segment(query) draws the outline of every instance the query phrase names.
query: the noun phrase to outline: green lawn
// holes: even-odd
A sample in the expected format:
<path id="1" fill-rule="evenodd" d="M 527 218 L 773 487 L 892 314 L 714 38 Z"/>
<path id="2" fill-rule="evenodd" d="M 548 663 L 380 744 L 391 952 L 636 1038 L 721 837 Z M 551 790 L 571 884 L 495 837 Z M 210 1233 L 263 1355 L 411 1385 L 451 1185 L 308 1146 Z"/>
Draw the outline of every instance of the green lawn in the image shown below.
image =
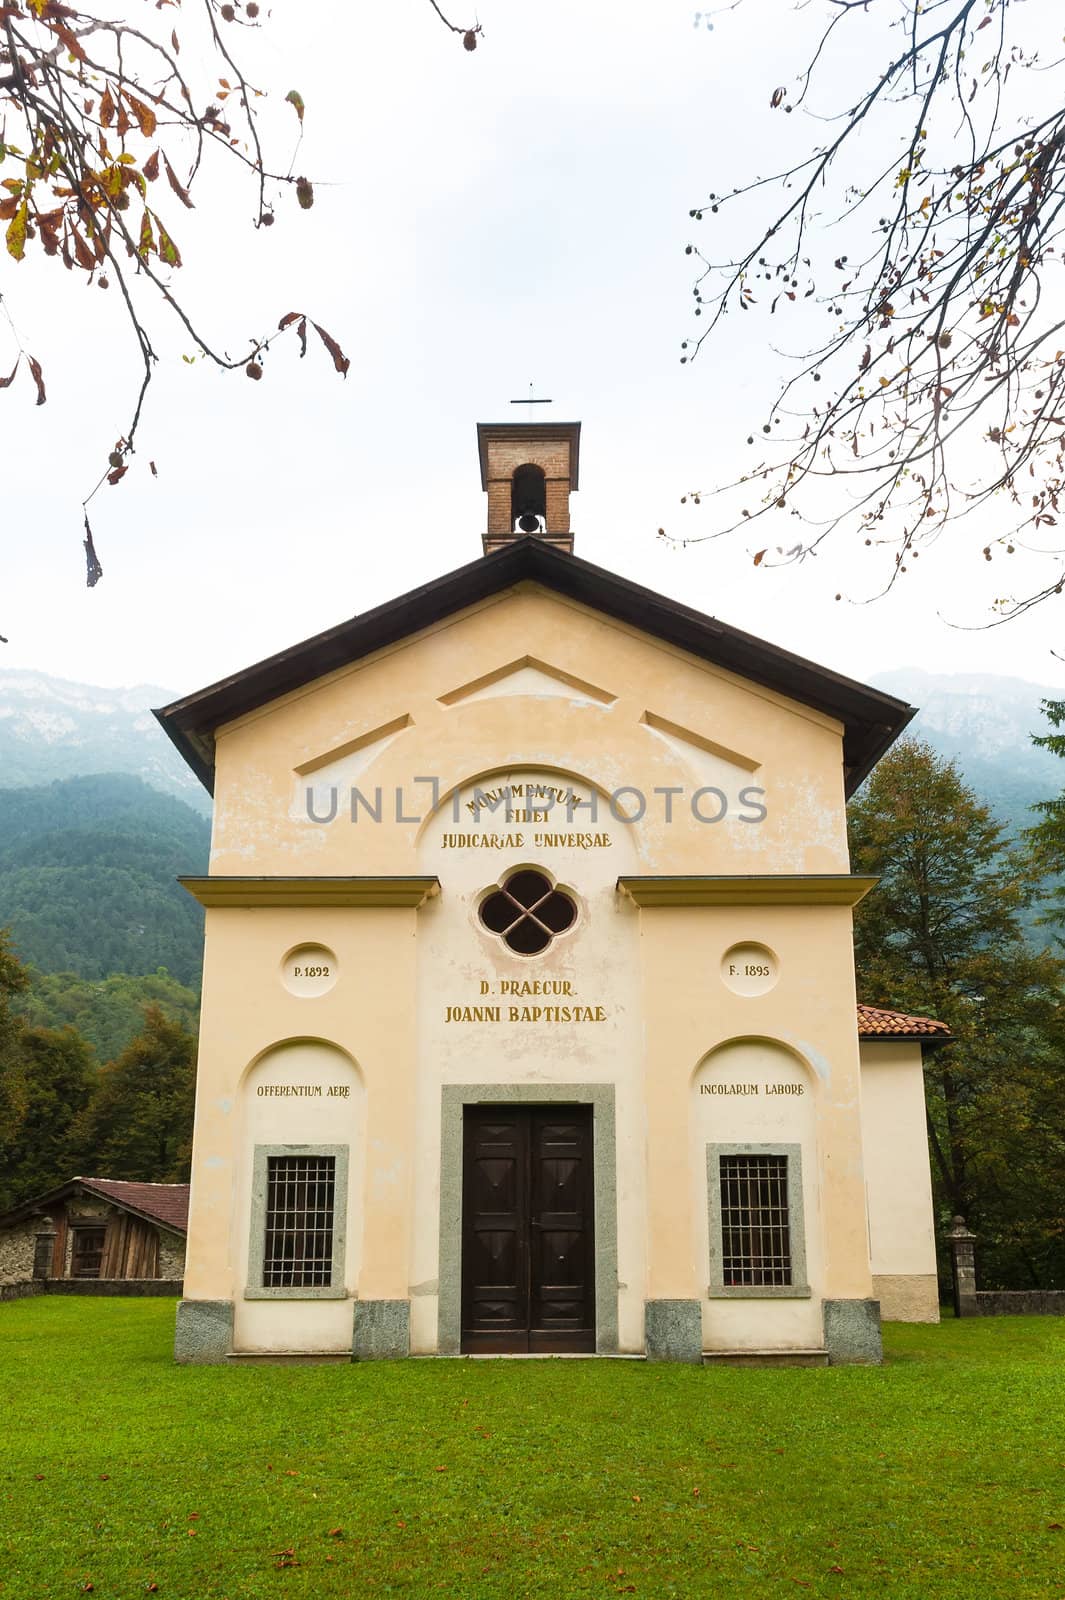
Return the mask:
<path id="1" fill-rule="evenodd" d="M 446 1594 L 464 1600 L 534 1596 L 893 1596 L 982 1600 L 1065 1593 L 1065 1320 L 1003 1319 L 887 1329 L 888 1364 L 882 1369 L 708 1370 L 595 1361 L 493 1362 L 440 1361 L 311 1367 L 174 1368 L 170 1360 L 174 1302 L 45 1298 L 0 1306 L 0 1597 L 45 1600 L 87 1590 L 107 1599 L 156 1592 L 165 1600 Z"/>

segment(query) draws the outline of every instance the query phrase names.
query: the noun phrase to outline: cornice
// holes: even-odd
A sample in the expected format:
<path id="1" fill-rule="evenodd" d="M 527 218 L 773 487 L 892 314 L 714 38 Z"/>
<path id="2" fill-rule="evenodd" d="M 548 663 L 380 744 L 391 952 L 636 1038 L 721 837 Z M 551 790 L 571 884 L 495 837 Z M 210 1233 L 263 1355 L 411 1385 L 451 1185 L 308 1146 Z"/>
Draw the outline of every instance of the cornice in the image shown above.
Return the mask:
<path id="1" fill-rule="evenodd" d="M 878 878 L 847 875 L 725 875 L 625 876 L 617 879 L 617 888 L 639 907 L 825 905 L 854 906 L 877 884 Z"/>
<path id="2" fill-rule="evenodd" d="M 439 879 L 434 876 L 326 876 L 313 877 L 287 876 L 261 877 L 219 875 L 206 877 L 179 877 L 178 882 L 204 907 L 274 908 L 319 906 L 416 908 L 439 893 Z"/>

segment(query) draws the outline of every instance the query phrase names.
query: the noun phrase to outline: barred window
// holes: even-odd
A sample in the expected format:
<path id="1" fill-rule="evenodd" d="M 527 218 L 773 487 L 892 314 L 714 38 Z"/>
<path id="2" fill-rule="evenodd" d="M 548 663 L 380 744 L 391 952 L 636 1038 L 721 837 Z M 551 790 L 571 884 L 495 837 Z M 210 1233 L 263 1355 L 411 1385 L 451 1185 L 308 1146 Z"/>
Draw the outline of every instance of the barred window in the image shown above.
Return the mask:
<path id="1" fill-rule="evenodd" d="M 722 1243 L 722 1280 L 725 1287 L 792 1285 L 792 1257 L 788 1189 L 788 1157 L 777 1154 L 720 1155 L 720 1208 Z"/>
<path id="2" fill-rule="evenodd" d="M 296 1156 L 274 1155 L 267 1158 L 265 1233 L 262 1283 L 264 1288 L 328 1287 L 332 1284 L 336 1159 L 333 1155 Z"/>

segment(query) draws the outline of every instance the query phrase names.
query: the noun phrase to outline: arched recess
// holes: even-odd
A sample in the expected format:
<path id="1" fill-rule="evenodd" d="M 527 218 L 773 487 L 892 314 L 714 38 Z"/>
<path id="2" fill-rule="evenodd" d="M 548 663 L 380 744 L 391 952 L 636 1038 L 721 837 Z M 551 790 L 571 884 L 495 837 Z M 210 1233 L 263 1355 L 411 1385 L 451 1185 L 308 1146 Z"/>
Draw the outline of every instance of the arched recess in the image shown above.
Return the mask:
<path id="1" fill-rule="evenodd" d="M 276 1042 L 251 1061 L 241 1076 L 238 1098 L 240 1133 L 234 1191 L 234 1344 L 236 1349 L 279 1351 L 299 1349 L 329 1352 L 350 1350 L 352 1331 L 351 1297 L 357 1293 L 363 1236 L 365 1148 L 365 1091 L 361 1072 L 351 1054 L 331 1041 L 313 1037 L 299 1037 Z M 295 1288 L 265 1287 L 262 1265 L 265 1232 L 264 1187 L 271 1159 L 325 1160 L 332 1185 L 328 1282 Z"/>
<path id="2" fill-rule="evenodd" d="M 511 482 L 511 528 L 513 532 L 521 524 L 520 531 L 526 533 L 534 533 L 546 527 L 547 510 L 545 473 L 542 467 L 532 463 L 525 463 L 515 468 Z M 527 523 L 521 523 L 522 518 L 528 519 Z"/>
<path id="3" fill-rule="evenodd" d="M 769 1037 L 748 1035 L 719 1043 L 699 1061 L 691 1077 L 689 1119 L 690 1180 L 695 1202 L 697 1279 L 704 1295 L 704 1348 L 819 1347 L 822 1342 L 820 1306 L 823 1278 L 821 1183 L 818 1132 L 819 1079 L 810 1064 L 790 1043 Z"/>
<path id="4" fill-rule="evenodd" d="M 508 821 L 506 803 L 493 803 L 493 796 L 503 785 L 530 784 L 562 791 L 563 798 L 544 797 L 542 804 L 549 811 L 546 825 L 551 832 L 566 829 L 582 831 L 597 830 L 602 826 L 620 828 L 633 838 L 634 849 L 638 850 L 639 821 L 623 821 L 624 814 L 637 808 L 633 795 L 626 790 L 620 793 L 617 803 L 619 817 L 615 818 L 611 808 L 612 792 L 603 780 L 566 766 L 540 762 L 530 763 L 493 764 L 445 781 L 431 807 L 427 806 L 417 831 L 418 850 L 432 849 L 433 834 L 458 829 L 470 819 L 469 807 L 475 800 L 477 791 L 488 798 L 482 805 L 482 822 L 497 828 Z M 512 797 L 511 811 L 525 810 L 520 797 Z M 571 790 L 577 805 L 567 805 L 565 795 Z M 538 809 L 535 795 L 529 804 Z"/>

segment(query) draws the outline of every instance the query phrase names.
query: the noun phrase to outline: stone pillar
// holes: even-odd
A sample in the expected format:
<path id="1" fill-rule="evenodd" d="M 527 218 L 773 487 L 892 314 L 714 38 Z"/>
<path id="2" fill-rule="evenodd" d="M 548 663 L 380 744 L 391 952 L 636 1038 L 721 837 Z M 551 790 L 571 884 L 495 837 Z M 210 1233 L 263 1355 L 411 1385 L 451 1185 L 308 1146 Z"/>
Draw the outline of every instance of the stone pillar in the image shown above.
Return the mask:
<path id="1" fill-rule="evenodd" d="M 693 1299 L 653 1299 L 645 1301 L 645 1353 L 647 1361 L 670 1361 L 702 1364 L 702 1326 L 700 1301 Z"/>
<path id="2" fill-rule="evenodd" d="M 975 1257 L 976 1235 L 969 1231 L 963 1217 L 955 1216 L 952 1220 L 952 1227 L 948 1237 L 950 1248 L 955 1313 L 959 1317 L 977 1315 Z"/>
<path id="3" fill-rule="evenodd" d="M 879 1302 L 873 1299 L 825 1299 L 822 1303 L 824 1341 L 830 1365 L 859 1364 L 880 1364 L 883 1359 Z"/>
<path id="4" fill-rule="evenodd" d="M 379 1300 L 356 1300 L 353 1311 L 353 1336 L 352 1359 L 357 1361 L 406 1358 L 410 1353 L 410 1306 L 407 1300 Z"/>
<path id="5" fill-rule="evenodd" d="M 35 1235 L 35 1241 L 32 1274 L 34 1280 L 48 1280 L 51 1275 L 57 1233 L 51 1222 Z"/>
<path id="6" fill-rule="evenodd" d="M 226 1362 L 232 1350 L 234 1317 L 234 1306 L 230 1300 L 201 1301 L 182 1299 L 177 1306 L 175 1330 L 174 1359 L 178 1364 L 221 1364 Z"/>

